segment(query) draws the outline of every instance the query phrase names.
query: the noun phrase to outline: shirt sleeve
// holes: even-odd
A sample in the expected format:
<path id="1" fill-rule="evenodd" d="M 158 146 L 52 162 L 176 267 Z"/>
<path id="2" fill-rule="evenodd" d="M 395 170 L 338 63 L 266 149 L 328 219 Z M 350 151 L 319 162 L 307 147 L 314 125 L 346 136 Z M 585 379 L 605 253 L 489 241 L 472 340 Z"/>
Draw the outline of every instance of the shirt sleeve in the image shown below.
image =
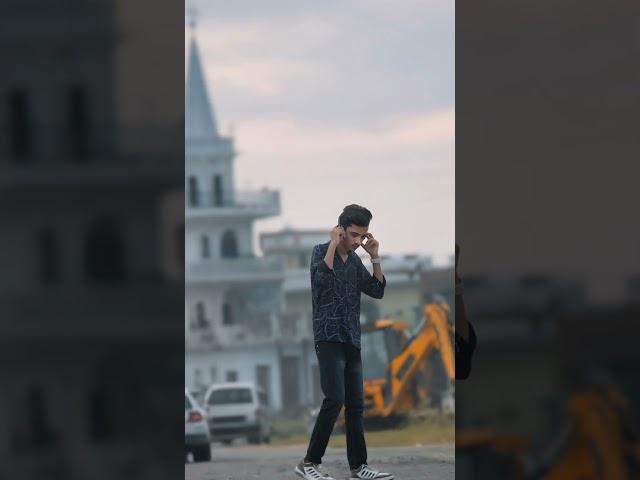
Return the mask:
<path id="1" fill-rule="evenodd" d="M 321 251 L 320 246 L 315 246 L 312 253 L 311 264 L 310 266 L 311 280 L 312 287 L 327 288 L 333 286 L 334 278 L 334 272 L 327 265 Z"/>
<path id="2" fill-rule="evenodd" d="M 361 292 L 373 298 L 379 299 L 383 298 L 386 285 L 386 277 L 383 276 L 383 282 L 380 282 L 373 274 L 372 276 L 360 260 L 359 264 L 358 285 Z"/>

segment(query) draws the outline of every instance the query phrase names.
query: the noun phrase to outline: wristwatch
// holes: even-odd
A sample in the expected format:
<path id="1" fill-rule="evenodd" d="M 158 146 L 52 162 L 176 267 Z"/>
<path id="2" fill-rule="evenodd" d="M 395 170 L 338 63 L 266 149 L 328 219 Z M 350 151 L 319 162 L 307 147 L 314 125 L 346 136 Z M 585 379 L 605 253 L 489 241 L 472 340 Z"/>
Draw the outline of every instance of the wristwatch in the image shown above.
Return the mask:
<path id="1" fill-rule="evenodd" d="M 379 257 L 372 258 L 374 257 L 371 258 L 371 263 L 374 264 L 380 264 L 381 262 L 381 258 Z"/>

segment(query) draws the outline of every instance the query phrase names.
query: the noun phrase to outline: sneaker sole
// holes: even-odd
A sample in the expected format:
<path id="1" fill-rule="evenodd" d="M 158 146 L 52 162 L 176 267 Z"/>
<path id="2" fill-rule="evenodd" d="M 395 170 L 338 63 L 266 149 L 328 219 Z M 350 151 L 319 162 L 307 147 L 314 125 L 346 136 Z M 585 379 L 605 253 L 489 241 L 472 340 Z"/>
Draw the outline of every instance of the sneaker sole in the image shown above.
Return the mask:
<path id="1" fill-rule="evenodd" d="M 393 475 L 389 475 L 391 476 L 380 477 L 373 480 L 394 480 L 394 476 Z M 363 480 L 363 479 L 356 477 L 350 477 L 346 480 Z"/>
<path id="2" fill-rule="evenodd" d="M 298 476 L 305 479 L 306 480 L 307 478 L 303 471 L 299 469 L 297 464 L 293 470 Z M 328 477 L 320 477 L 320 480 L 324 479 L 325 480 L 335 480 L 334 478 Z M 361 479 L 356 479 L 359 480 Z"/>
<path id="3" fill-rule="evenodd" d="M 297 466 L 295 467 L 294 468 L 294 472 L 300 477 L 306 480 L 307 478 L 305 474 Z M 321 479 L 324 478 L 326 477 L 321 477 Z M 359 480 L 358 478 L 357 480 Z"/>

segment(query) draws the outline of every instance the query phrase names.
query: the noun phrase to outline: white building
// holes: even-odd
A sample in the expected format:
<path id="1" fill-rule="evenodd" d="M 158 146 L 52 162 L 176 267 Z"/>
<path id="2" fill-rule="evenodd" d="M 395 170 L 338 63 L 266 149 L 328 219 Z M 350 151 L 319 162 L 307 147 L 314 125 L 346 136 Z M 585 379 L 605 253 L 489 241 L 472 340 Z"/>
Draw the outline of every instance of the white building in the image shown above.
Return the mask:
<path id="1" fill-rule="evenodd" d="M 234 185 L 234 166 L 235 152 L 232 138 L 221 136 L 207 91 L 197 43 L 193 36 L 190 46 L 186 85 L 185 112 L 185 190 L 186 194 L 185 269 L 185 381 L 189 389 L 201 391 L 212 383 L 228 381 L 254 381 L 266 390 L 270 403 L 277 409 L 298 406 L 306 387 L 300 371 L 300 336 L 286 328 L 286 317 L 282 316 L 283 306 L 282 284 L 285 277 L 279 260 L 256 257 L 253 247 L 253 225 L 256 220 L 276 216 L 280 211 L 279 192 L 265 189 L 252 192 L 236 191 Z"/>
<path id="2" fill-rule="evenodd" d="M 290 317 L 296 314 L 297 322 L 293 327 L 307 335 L 311 335 L 311 297 L 309 268 L 313 246 L 329 241 L 329 232 L 324 230 L 302 230 L 286 228 L 278 232 L 265 233 L 260 236 L 261 248 L 267 258 L 279 259 L 283 264 L 285 269 L 284 288 L 286 311 Z M 361 313 L 364 321 L 370 321 L 385 317 L 416 323 L 421 319 L 424 300 L 420 279 L 423 274 L 433 270 L 432 257 L 417 255 L 383 255 L 381 256 L 384 275 L 388 281 L 383 299 L 376 300 L 363 295 L 361 299 Z M 372 273 L 372 269 L 368 254 L 360 249 L 357 253 L 362 257 L 364 266 Z"/>

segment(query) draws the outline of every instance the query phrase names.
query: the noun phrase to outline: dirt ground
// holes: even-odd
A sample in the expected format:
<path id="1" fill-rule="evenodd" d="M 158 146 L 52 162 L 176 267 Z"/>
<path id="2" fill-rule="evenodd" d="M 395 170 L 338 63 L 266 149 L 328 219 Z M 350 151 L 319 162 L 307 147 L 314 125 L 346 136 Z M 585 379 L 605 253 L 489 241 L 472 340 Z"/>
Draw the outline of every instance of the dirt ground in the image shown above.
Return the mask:
<path id="1" fill-rule="evenodd" d="M 293 468 L 305 453 L 305 445 L 283 447 L 255 446 L 248 445 L 225 447 L 214 445 L 212 449 L 212 462 L 185 464 L 185 480 L 252 480 L 256 479 L 275 480 L 300 479 L 293 472 Z M 453 480 L 455 476 L 455 467 L 454 444 L 405 447 L 380 447 L 368 449 L 369 461 L 370 465 L 381 470 L 394 473 L 396 480 Z M 329 448 L 323 461 L 323 469 L 338 480 L 346 478 L 348 474 L 348 468 L 346 460 L 346 452 L 342 449 L 333 449 Z"/>

